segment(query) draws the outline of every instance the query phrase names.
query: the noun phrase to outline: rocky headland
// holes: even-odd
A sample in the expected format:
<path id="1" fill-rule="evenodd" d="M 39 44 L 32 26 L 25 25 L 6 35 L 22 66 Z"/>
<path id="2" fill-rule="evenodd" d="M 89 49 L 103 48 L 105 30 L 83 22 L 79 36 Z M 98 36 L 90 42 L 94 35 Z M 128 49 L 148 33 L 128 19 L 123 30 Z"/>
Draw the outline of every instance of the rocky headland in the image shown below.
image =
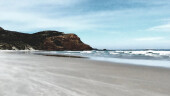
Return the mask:
<path id="1" fill-rule="evenodd" d="M 0 49 L 3 50 L 40 50 L 57 51 L 61 51 L 65 50 L 78 51 L 88 50 L 92 50 L 92 47 L 86 44 L 84 44 L 76 34 L 66 34 L 62 32 L 56 31 L 43 31 L 31 34 L 24 33 L 20 32 L 5 30 L 4 29 L 0 27 Z"/>

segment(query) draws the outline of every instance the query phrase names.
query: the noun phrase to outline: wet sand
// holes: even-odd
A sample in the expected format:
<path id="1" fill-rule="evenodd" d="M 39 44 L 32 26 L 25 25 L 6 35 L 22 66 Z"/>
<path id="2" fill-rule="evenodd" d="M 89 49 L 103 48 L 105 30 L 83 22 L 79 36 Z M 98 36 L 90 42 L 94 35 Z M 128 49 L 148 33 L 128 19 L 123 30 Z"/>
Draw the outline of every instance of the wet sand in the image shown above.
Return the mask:
<path id="1" fill-rule="evenodd" d="M 16 54 L 12 53 L 0 52 L 0 96 L 170 96 L 170 69 L 166 68 L 153 67 L 122 64 L 108 62 L 100 61 L 89 60 L 88 58 L 76 58 L 62 57 L 46 56 L 27 54 Z"/>

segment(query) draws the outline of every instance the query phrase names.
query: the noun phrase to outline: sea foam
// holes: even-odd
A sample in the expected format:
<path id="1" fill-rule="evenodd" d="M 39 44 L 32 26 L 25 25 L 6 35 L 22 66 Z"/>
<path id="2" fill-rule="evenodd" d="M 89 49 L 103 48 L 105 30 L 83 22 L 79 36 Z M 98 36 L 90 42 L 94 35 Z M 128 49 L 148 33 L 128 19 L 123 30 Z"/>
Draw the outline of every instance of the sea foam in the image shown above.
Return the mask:
<path id="1" fill-rule="evenodd" d="M 119 50 L 101 51 L 97 50 L 87 51 L 32 51 L 35 53 L 40 53 L 54 55 L 56 54 L 67 55 L 79 56 L 88 57 L 92 59 L 99 60 L 107 61 L 112 62 L 124 63 L 135 64 L 151 66 L 168 67 L 170 67 L 170 50 L 166 50 L 160 49 L 162 50 Z"/>

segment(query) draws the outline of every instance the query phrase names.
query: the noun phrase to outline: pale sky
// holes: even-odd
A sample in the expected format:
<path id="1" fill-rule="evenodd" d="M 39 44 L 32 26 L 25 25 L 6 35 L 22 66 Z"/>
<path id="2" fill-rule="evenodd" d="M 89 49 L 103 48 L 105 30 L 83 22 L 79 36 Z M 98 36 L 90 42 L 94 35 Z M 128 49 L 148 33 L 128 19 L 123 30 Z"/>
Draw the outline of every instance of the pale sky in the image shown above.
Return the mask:
<path id="1" fill-rule="evenodd" d="M 55 30 L 67 33 L 74 33 L 78 35 L 82 40 L 84 42 L 90 45 L 95 48 L 120 49 L 140 49 L 147 48 L 145 49 L 154 48 L 170 48 L 170 0 L 0 0 L 0 26 L 5 29 L 18 31 L 27 33 L 31 33 L 40 31 L 45 30 Z"/>

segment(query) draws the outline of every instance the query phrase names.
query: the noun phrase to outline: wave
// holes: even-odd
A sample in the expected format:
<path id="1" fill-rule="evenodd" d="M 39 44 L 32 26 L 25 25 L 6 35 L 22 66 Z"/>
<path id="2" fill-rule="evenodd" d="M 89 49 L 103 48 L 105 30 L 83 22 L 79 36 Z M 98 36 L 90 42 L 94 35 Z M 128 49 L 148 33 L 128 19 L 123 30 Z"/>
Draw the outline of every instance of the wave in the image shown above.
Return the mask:
<path id="1" fill-rule="evenodd" d="M 103 51 L 94 50 L 90 51 L 38 51 L 40 52 L 34 51 L 36 53 L 40 53 L 52 55 L 59 54 L 66 55 L 79 56 L 88 57 L 92 59 L 98 60 L 102 60 L 115 62 L 137 64 L 146 65 L 163 66 L 165 67 L 165 65 L 170 67 L 170 50 L 117 50 Z M 154 63 L 151 63 L 152 62 Z"/>

